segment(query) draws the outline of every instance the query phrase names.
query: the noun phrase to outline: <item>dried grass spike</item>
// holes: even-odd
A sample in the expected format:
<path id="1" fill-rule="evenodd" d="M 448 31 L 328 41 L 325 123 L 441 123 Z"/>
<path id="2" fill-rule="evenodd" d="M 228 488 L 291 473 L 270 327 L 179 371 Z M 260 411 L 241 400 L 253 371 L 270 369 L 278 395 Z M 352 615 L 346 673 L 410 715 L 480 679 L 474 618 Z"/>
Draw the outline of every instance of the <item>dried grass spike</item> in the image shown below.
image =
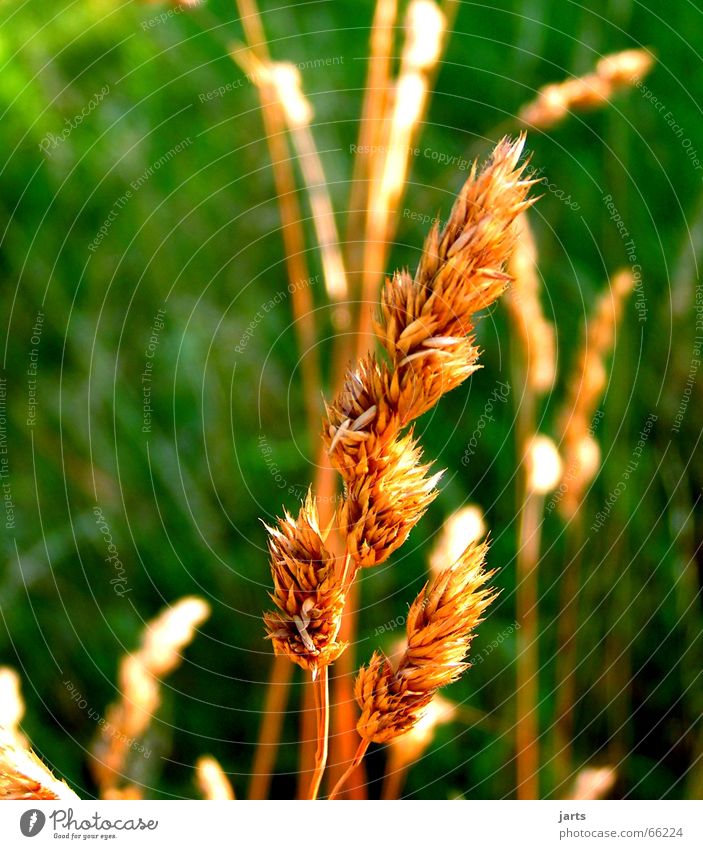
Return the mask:
<path id="1" fill-rule="evenodd" d="M 235 795 L 231 783 L 217 760 L 211 756 L 201 756 L 196 763 L 196 782 L 203 799 L 217 801 L 235 800 Z"/>
<path id="2" fill-rule="evenodd" d="M 497 145 L 485 167 L 479 173 L 475 165 L 460 193 L 441 234 L 436 223 L 426 240 L 422 257 L 414 278 L 406 273 L 396 275 L 384 287 L 377 331 L 380 341 L 396 363 L 420 347 L 430 336 L 465 337 L 471 332 L 473 314 L 491 304 L 502 292 L 510 278 L 503 270 L 515 243 L 514 219 L 533 202 L 526 199 L 528 189 L 535 181 L 520 179 L 527 163 L 519 164 L 525 137 L 521 137 L 514 143 L 505 138 Z M 410 344 L 406 335 L 410 328 L 412 333 Z"/>
<path id="3" fill-rule="evenodd" d="M 484 611 L 496 596 L 486 584 L 493 574 L 484 572 L 483 566 L 487 545 L 470 546 L 458 562 L 435 577 L 417 597 L 410 609 L 407 620 L 407 647 L 396 670 L 382 654 L 375 653 L 367 667 L 362 667 L 356 681 L 355 694 L 362 712 L 357 728 L 364 741 L 384 743 L 408 731 L 420 720 L 438 689 L 451 683 L 468 667 L 465 658 L 476 628 L 482 619 Z"/>
<path id="4" fill-rule="evenodd" d="M 40 759 L 31 751 L 19 746 L 14 736 L 4 728 L 0 727 L 0 799 L 9 800 L 62 800 L 73 801 L 80 797 L 63 782 L 57 779 Z"/>
<path id="5" fill-rule="evenodd" d="M 160 706 L 160 679 L 172 672 L 181 662 L 183 648 L 192 641 L 198 628 L 209 615 L 210 607 L 202 598 L 191 596 L 182 599 L 165 609 L 145 626 L 139 649 L 121 658 L 118 673 L 120 699 L 108 707 L 100 735 L 93 747 L 91 768 L 102 798 L 141 798 L 140 788 L 130 782 L 131 762 L 143 749 L 140 744 Z"/>
<path id="6" fill-rule="evenodd" d="M 540 300 L 541 282 L 537 267 L 537 249 L 527 214 L 520 216 L 517 223 L 518 239 L 508 265 L 514 283 L 506 294 L 505 302 L 523 352 L 528 384 L 536 393 L 543 394 L 552 388 L 556 375 L 556 337 L 554 325 L 545 317 Z"/>
<path id="7" fill-rule="evenodd" d="M 356 478 L 349 486 L 339 515 L 339 526 L 346 539 L 347 551 L 359 567 L 376 566 L 386 561 L 390 555 L 402 545 L 437 494 L 435 487 L 442 473 L 427 478 L 429 466 L 420 464 L 421 451 L 409 435 L 392 443 L 385 454 L 371 465 L 365 474 Z"/>
<path id="8" fill-rule="evenodd" d="M 335 557 L 325 548 L 319 527 L 317 509 L 310 493 L 295 520 L 288 514 L 278 524 L 278 528 L 268 527 L 272 574 L 274 582 L 274 592 L 270 595 L 279 610 L 264 615 L 268 637 L 272 640 L 276 654 L 286 655 L 294 662 L 315 674 L 319 668 L 333 662 L 345 648 L 337 639 L 345 597 L 343 576 L 337 574 Z"/>
<path id="9" fill-rule="evenodd" d="M 200 597 L 192 596 L 181 599 L 175 604 L 167 608 L 148 624 L 142 640 L 142 647 L 139 654 L 141 662 L 152 675 L 160 677 L 168 674 L 180 664 L 182 650 L 193 640 L 197 630 L 210 614 L 210 606 Z"/>
<path id="10" fill-rule="evenodd" d="M 553 127 L 569 115 L 570 111 L 577 111 L 595 109 L 607 103 L 613 95 L 622 89 L 634 85 L 652 69 L 654 62 L 654 56 L 647 51 L 641 50 L 628 50 L 606 56 L 599 60 L 594 72 L 580 77 L 574 77 L 560 83 L 549 84 L 539 90 L 536 98 L 521 109 L 518 117 L 522 123 L 532 127 L 546 129 Z"/>
<path id="11" fill-rule="evenodd" d="M 600 452 L 591 432 L 593 419 L 607 383 L 606 362 L 613 348 L 617 326 L 621 319 L 625 302 L 636 284 L 631 269 L 622 269 L 613 275 L 608 288 L 599 298 L 592 318 L 588 324 L 583 345 L 577 357 L 576 369 L 568 384 L 569 390 L 565 405 L 559 415 L 559 422 L 562 438 L 562 451 L 564 459 L 564 474 L 561 487 L 563 495 L 559 503 L 559 510 L 564 519 L 571 519 L 577 513 L 586 490 L 598 471 L 600 460 Z"/>
<path id="12" fill-rule="evenodd" d="M 436 225 L 430 233 L 415 276 L 399 271 L 385 284 L 376 333 L 392 362 L 381 365 L 369 354 L 348 375 L 343 388 L 329 408 L 323 435 L 333 461 L 347 482 L 365 474 L 372 457 L 382 454 L 405 426 L 432 407 L 442 395 L 459 385 L 475 370 L 478 353 L 471 336 L 474 314 L 490 304 L 500 295 L 510 278 L 503 270 L 515 242 L 513 222 L 531 203 L 526 194 L 534 181 L 520 179 L 526 163 L 518 164 L 525 140 L 522 136 L 517 142 L 501 141 L 480 173 L 475 166 L 455 204 L 444 230 L 440 233 Z M 366 424 L 362 431 L 351 430 L 350 424 L 361 419 Z M 372 407 L 376 410 L 373 418 L 364 418 Z"/>
<path id="13" fill-rule="evenodd" d="M 464 553 L 468 546 L 481 540 L 486 534 L 486 526 L 483 512 L 478 506 L 469 505 L 456 511 L 446 519 L 430 554 L 429 563 L 432 574 L 438 574 L 456 562 Z"/>

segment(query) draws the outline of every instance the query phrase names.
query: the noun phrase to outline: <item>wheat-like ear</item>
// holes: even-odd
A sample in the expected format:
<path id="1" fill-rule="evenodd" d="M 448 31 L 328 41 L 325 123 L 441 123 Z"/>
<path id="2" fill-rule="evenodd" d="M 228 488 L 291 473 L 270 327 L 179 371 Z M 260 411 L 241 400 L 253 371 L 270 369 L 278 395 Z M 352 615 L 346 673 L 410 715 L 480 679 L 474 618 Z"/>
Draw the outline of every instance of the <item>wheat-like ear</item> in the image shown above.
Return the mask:
<path id="1" fill-rule="evenodd" d="M 589 320 L 583 343 L 577 357 L 576 367 L 569 381 L 566 402 L 558 417 L 563 446 L 564 462 L 564 474 L 560 491 L 559 511 L 565 520 L 572 520 L 577 513 L 589 485 L 600 468 L 600 448 L 592 435 L 593 419 L 607 384 L 606 364 L 614 344 L 616 331 L 626 302 L 635 285 L 633 274 L 629 269 L 621 269 L 613 275 L 608 288 L 600 297 Z"/>
<path id="2" fill-rule="evenodd" d="M 214 757 L 207 755 L 200 757 L 195 765 L 196 775 L 196 782 L 203 799 L 207 800 L 218 801 L 234 800 L 235 796 L 232 784 L 219 763 Z"/>
<path id="3" fill-rule="evenodd" d="M 141 798 L 141 790 L 135 785 L 129 783 L 129 766 L 130 754 L 137 750 L 160 704 L 160 680 L 173 671 L 181 662 L 183 649 L 192 641 L 199 627 L 210 614 L 209 605 L 201 598 L 193 596 L 184 598 L 166 608 L 145 627 L 139 649 L 121 658 L 118 675 L 120 699 L 108 707 L 100 735 L 94 746 L 91 768 L 102 798 Z"/>
<path id="4" fill-rule="evenodd" d="M 279 521 L 277 527 L 267 527 L 274 589 L 271 597 L 279 610 L 264 615 L 268 637 L 272 640 L 276 654 L 285 655 L 303 668 L 316 674 L 319 668 L 329 666 L 346 647 L 337 640 L 345 596 L 345 582 L 338 572 L 334 555 L 327 550 L 319 527 L 317 509 L 310 493 L 295 519 L 286 513 L 285 518 Z"/>
<path id="5" fill-rule="evenodd" d="M 456 563 L 443 571 L 424 587 L 411 606 L 407 620 L 407 646 L 395 670 L 384 655 L 375 652 L 368 666 L 360 670 L 356 681 L 355 694 L 362 712 L 357 728 L 363 740 L 382 743 L 406 732 L 418 722 L 437 690 L 455 681 L 469 665 L 465 660 L 471 641 L 487 607 L 497 594 L 486 585 L 494 573 L 486 573 L 483 568 L 487 544 L 469 547 Z"/>
<path id="6" fill-rule="evenodd" d="M 532 128 L 548 129 L 561 122 L 572 111 L 583 111 L 597 108 L 608 102 L 618 91 L 638 84 L 641 79 L 649 73 L 654 63 L 654 56 L 645 49 L 632 49 L 605 56 L 598 61 L 594 72 L 580 77 L 574 77 L 560 83 L 550 84 L 540 89 L 536 98 L 521 109 L 518 117 L 522 123 Z"/>
<path id="7" fill-rule="evenodd" d="M 469 546 L 459 560 L 432 579 L 423 589 L 410 607 L 406 624 L 407 644 L 395 667 L 385 655 L 375 651 L 368 665 L 360 669 L 355 684 L 355 696 L 361 710 L 357 726 L 361 741 L 354 760 L 332 790 L 329 798 L 334 798 L 361 760 L 371 742 L 386 743 L 408 732 L 421 720 L 439 689 L 453 682 L 470 666 L 466 658 L 473 637 L 486 609 L 496 597 L 496 592 L 486 585 L 494 573 L 483 571 L 487 544 Z"/>
<path id="8" fill-rule="evenodd" d="M 345 498 L 337 517 L 347 540 L 347 552 L 356 568 L 382 563 L 405 539 L 433 496 L 437 478 L 427 478 L 413 442 L 401 434 L 408 424 L 436 404 L 441 396 L 464 381 L 477 367 L 478 352 L 472 337 L 476 313 L 491 304 L 501 293 L 510 277 L 503 270 L 515 243 L 514 221 L 531 203 L 526 194 L 534 181 L 521 179 L 526 163 L 518 164 L 524 141 L 521 137 L 517 142 L 500 141 L 483 171 L 473 169 L 456 202 L 444 230 L 435 225 L 428 236 L 415 276 L 400 271 L 385 285 L 375 332 L 388 357 L 382 364 L 370 353 L 350 372 L 340 393 L 328 408 L 323 434 L 331 458 L 345 480 Z"/>
<path id="9" fill-rule="evenodd" d="M 0 799 L 9 800 L 63 800 L 72 801 L 80 798 L 64 782 L 57 779 L 40 759 L 32 751 L 21 746 L 13 734 L 0 726 Z"/>
<path id="10" fill-rule="evenodd" d="M 527 163 L 519 164 L 524 138 L 515 142 L 501 141 L 480 174 L 474 167 L 456 202 L 442 233 L 436 224 L 428 236 L 416 274 L 397 272 L 384 288 L 376 330 L 378 338 L 388 355 L 389 362 L 381 364 L 370 354 L 349 373 L 342 390 L 328 409 L 324 437 L 333 460 L 347 481 L 364 471 L 368 457 L 382 453 L 403 427 L 433 406 L 443 394 L 460 384 L 475 370 L 478 352 L 471 339 L 475 313 L 490 305 L 502 292 L 510 278 L 503 270 L 515 242 L 513 223 L 517 215 L 533 203 L 525 197 L 534 181 L 520 179 Z"/>

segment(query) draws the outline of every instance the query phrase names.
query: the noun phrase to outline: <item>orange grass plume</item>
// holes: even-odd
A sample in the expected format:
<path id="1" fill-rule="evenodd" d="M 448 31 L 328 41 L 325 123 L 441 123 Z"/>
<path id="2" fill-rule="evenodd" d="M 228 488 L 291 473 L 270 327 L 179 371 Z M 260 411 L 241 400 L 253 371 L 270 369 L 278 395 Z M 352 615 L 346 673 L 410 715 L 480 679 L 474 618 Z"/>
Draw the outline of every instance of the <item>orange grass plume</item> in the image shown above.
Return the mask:
<path id="1" fill-rule="evenodd" d="M 329 665 L 340 655 L 345 646 L 338 638 L 345 595 L 344 582 L 337 573 L 337 565 L 333 555 L 326 547 L 320 530 L 317 509 L 312 498 L 309 494 L 296 519 L 287 513 L 275 528 L 267 526 L 274 590 L 271 596 L 278 610 L 264 614 L 265 624 L 276 654 L 283 655 L 315 675 L 319 667 Z"/>
<path id="2" fill-rule="evenodd" d="M 521 109 L 519 116 L 521 123 L 535 128 L 548 129 L 558 124 L 573 111 L 584 111 L 597 108 L 605 104 L 619 91 L 637 84 L 653 68 L 654 58 L 651 53 L 643 49 L 633 49 L 607 55 L 599 60 L 594 71 L 584 76 L 571 78 L 559 83 L 550 84 L 540 89 L 536 98 Z"/>
<path id="3" fill-rule="evenodd" d="M 333 461 L 346 481 L 366 472 L 369 462 L 379 456 L 406 425 L 436 404 L 440 397 L 463 382 L 477 368 L 478 350 L 473 341 L 474 315 L 494 302 L 503 291 L 510 278 L 503 269 L 515 243 L 514 219 L 533 202 L 527 199 L 528 188 L 536 181 L 521 179 L 526 163 L 518 163 L 525 140 L 501 141 L 480 173 L 474 166 L 441 233 L 437 223 L 430 232 L 415 276 L 401 270 L 386 282 L 375 327 L 378 339 L 387 354 L 387 361 L 381 362 L 371 353 L 349 372 L 343 388 L 329 407 L 323 435 Z"/>
<path id="4" fill-rule="evenodd" d="M 407 646 L 395 669 L 383 654 L 375 652 L 366 668 L 362 667 L 356 679 L 355 696 L 361 710 L 357 728 L 362 739 L 370 742 L 385 743 L 414 727 L 426 712 L 436 692 L 456 680 L 469 666 L 465 659 L 476 629 L 487 607 L 497 595 L 487 584 L 493 574 L 485 572 L 483 568 L 487 544 L 470 546 L 456 563 L 432 579 L 423 589 L 410 607 L 406 624 Z"/>
<path id="5" fill-rule="evenodd" d="M 199 627 L 209 615 L 210 607 L 202 598 L 192 596 L 183 598 L 166 608 L 145 626 L 139 649 L 121 658 L 118 674 L 120 698 L 108 707 L 100 735 L 94 747 L 91 768 L 102 798 L 141 798 L 139 788 L 129 784 L 130 759 L 134 752 L 139 750 L 139 745 L 161 703 L 160 680 L 173 671 L 181 662 L 183 649 L 192 641 Z"/>
<path id="6" fill-rule="evenodd" d="M 335 547 L 327 545 L 327 533 L 320 530 L 313 494 L 309 495 L 296 520 L 289 515 L 268 530 L 276 611 L 265 615 L 266 630 L 277 654 L 286 656 L 313 674 L 337 659 L 345 648 L 338 638 L 346 592 L 358 569 L 382 564 L 403 542 L 435 496 L 438 476 L 429 474 L 429 466 L 422 464 L 419 447 L 405 427 L 435 404 L 443 394 L 461 384 L 477 367 L 478 352 L 473 337 L 475 314 L 491 304 L 501 294 L 510 278 L 504 269 L 515 242 L 514 220 L 533 203 L 526 196 L 534 181 L 522 178 L 526 163 L 520 163 L 525 138 L 500 141 L 483 169 L 473 168 L 441 233 L 437 225 L 429 233 L 416 274 L 399 271 L 385 284 L 375 330 L 386 359 L 368 353 L 348 372 L 342 389 L 328 407 L 322 434 L 330 458 L 345 482 L 344 496 L 335 516 L 341 542 Z"/>
<path id="7" fill-rule="evenodd" d="M 13 734 L 0 727 L 0 799 L 9 800 L 75 800 L 79 798 L 64 782 L 57 779 L 40 759 L 31 751 L 20 745 Z"/>
<path id="8" fill-rule="evenodd" d="M 563 494 L 559 504 L 559 512 L 567 521 L 577 513 L 586 490 L 600 468 L 600 448 L 592 433 L 592 421 L 607 385 L 606 361 L 613 349 L 617 327 L 621 319 L 625 303 L 636 283 L 630 269 L 621 269 L 612 276 L 608 289 L 600 297 L 587 327 L 583 344 L 577 358 L 575 371 L 570 381 L 566 403 L 559 417 L 562 438 L 561 447 L 564 460 L 564 471 L 561 488 Z"/>

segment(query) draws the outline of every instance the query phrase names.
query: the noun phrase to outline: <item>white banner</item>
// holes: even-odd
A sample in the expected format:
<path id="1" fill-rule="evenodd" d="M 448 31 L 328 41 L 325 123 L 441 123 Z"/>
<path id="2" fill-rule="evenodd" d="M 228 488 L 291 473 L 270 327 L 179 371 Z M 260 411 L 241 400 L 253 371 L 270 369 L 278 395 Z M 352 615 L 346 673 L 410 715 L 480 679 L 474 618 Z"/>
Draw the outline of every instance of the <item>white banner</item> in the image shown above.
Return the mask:
<path id="1" fill-rule="evenodd" d="M 636 847 L 640 849 L 703 847 L 703 804 L 699 802 L 668 801 L 530 802 L 497 801 L 307 802 L 214 802 L 190 801 L 97 802 L 83 801 L 68 805 L 45 802 L 9 802 L 0 806 L 0 848 L 78 845 L 102 845 L 208 849 L 243 846 L 247 849 L 354 849 L 396 847 L 403 849 L 499 849 L 539 847 Z"/>

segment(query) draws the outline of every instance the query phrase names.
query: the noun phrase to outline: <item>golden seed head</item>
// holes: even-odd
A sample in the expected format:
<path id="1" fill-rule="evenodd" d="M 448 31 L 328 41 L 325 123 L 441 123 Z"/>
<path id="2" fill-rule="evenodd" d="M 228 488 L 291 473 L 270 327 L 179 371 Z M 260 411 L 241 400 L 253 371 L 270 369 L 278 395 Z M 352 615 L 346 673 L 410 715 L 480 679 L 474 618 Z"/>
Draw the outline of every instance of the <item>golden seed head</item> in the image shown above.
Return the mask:
<path id="1" fill-rule="evenodd" d="M 458 386 L 475 370 L 478 353 L 471 337 L 475 313 L 487 307 L 501 294 L 510 278 L 503 270 L 515 242 L 514 219 L 532 203 L 525 198 L 532 181 L 520 179 L 526 164 L 518 164 L 525 138 L 512 143 L 505 139 L 497 145 L 485 167 L 479 173 L 474 165 L 441 234 L 437 225 L 430 231 L 415 277 L 403 270 L 387 280 L 375 329 L 379 340 L 389 356 L 390 363 L 381 365 L 369 354 L 348 375 L 343 388 L 329 408 L 323 435 L 333 461 L 347 481 L 363 472 L 369 456 L 385 449 L 403 427 L 433 406 L 443 394 Z"/>
<path id="2" fill-rule="evenodd" d="M 521 109 L 519 117 L 523 124 L 538 128 L 547 129 L 559 123 L 572 111 L 579 111 L 597 108 L 608 102 L 618 90 L 637 84 L 653 67 L 654 61 L 652 54 L 644 50 L 628 50 L 606 56 L 598 61 L 595 71 L 584 76 L 571 78 L 560 83 L 550 84 L 540 89 L 536 98 Z"/>
<path id="3" fill-rule="evenodd" d="M 614 766 L 606 766 L 598 768 L 583 768 L 576 776 L 574 783 L 574 788 L 570 798 L 574 800 L 597 800 L 605 798 L 613 787 L 617 778 L 617 772 Z"/>
<path id="4" fill-rule="evenodd" d="M 478 506 L 468 505 L 451 514 L 446 520 L 430 555 L 430 568 L 433 574 L 437 574 L 455 563 L 464 553 L 469 545 L 482 539 L 486 534 L 486 527 L 483 512 Z"/>
<path id="5" fill-rule="evenodd" d="M 424 714 L 438 689 L 454 681 L 468 667 L 465 658 L 476 628 L 496 594 L 485 584 L 493 574 L 484 572 L 483 566 L 487 545 L 470 546 L 459 561 L 433 578 L 417 597 L 409 610 L 406 627 L 407 646 L 395 670 L 386 656 L 375 652 L 367 667 L 362 667 L 356 679 L 355 695 L 362 712 L 356 728 L 363 739 L 375 742 L 386 742 L 414 727 Z"/>
<path id="6" fill-rule="evenodd" d="M 285 518 L 279 521 L 277 528 L 268 527 L 270 556 L 274 587 L 271 597 L 279 610 L 264 615 L 268 637 L 272 640 L 276 654 L 285 655 L 303 668 L 314 673 L 321 667 L 333 663 L 346 646 L 337 640 L 345 596 L 343 583 L 337 572 L 334 556 L 326 549 L 319 529 L 317 507 L 309 494 L 296 519 L 286 513 Z"/>
<path id="7" fill-rule="evenodd" d="M 197 784 L 203 799 L 217 801 L 226 801 L 235 799 L 234 791 L 230 782 L 218 761 L 211 756 L 200 756 L 195 765 Z"/>
<path id="8" fill-rule="evenodd" d="M 75 800 L 79 798 L 64 782 L 57 779 L 40 759 L 30 750 L 19 745 L 13 734 L 0 726 L 0 800 Z"/>
<path id="9" fill-rule="evenodd" d="M 391 443 L 382 455 L 372 457 L 364 475 L 356 477 L 349 485 L 339 516 L 339 526 L 347 541 L 347 550 L 357 565 L 362 567 L 379 565 L 401 546 L 437 494 L 435 487 L 442 473 L 427 477 L 429 466 L 420 464 L 421 452 L 416 442 L 409 435 Z"/>
<path id="10" fill-rule="evenodd" d="M 536 434 L 530 441 L 526 454 L 526 463 L 528 487 L 532 493 L 543 495 L 556 488 L 562 477 L 562 461 L 558 450 L 553 440 L 548 436 L 541 434 Z"/>

